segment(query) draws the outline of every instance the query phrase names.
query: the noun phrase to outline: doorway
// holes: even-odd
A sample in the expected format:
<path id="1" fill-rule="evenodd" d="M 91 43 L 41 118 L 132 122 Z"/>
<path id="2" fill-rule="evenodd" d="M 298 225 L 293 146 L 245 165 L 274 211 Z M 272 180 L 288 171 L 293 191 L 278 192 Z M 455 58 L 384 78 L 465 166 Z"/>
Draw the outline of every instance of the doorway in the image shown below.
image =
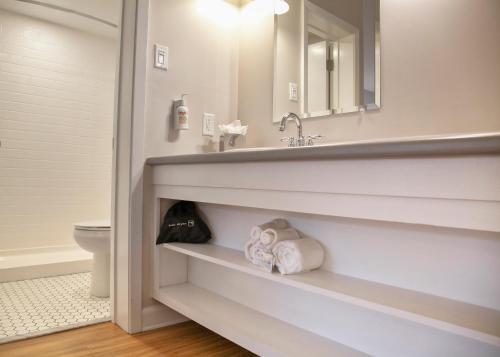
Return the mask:
<path id="1" fill-rule="evenodd" d="M 112 205 L 112 143 L 115 112 L 116 77 L 120 36 L 121 0 L 92 0 L 82 1 L 60 0 L 3 0 L 0 4 L 0 88 L 1 94 L 0 105 L 0 249 L 0 343 L 108 320 L 111 316 L 110 297 L 91 295 L 93 253 L 83 249 L 74 239 L 75 224 L 97 220 L 110 220 Z"/>

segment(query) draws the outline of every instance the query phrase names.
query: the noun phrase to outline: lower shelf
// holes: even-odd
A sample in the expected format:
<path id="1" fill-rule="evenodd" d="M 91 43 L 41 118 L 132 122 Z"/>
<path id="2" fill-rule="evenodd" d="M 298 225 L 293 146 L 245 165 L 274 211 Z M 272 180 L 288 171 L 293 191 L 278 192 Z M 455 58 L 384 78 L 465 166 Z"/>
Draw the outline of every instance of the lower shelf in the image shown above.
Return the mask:
<path id="1" fill-rule="evenodd" d="M 188 283 L 162 287 L 153 294 L 155 299 L 171 308 L 255 353 L 264 356 L 366 356 L 366 354 L 334 341 L 330 340 L 271 317 L 207 290 Z"/>
<path id="2" fill-rule="evenodd" d="M 403 319 L 496 346 L 500 346 L 500 311 L 396 287 L 345 276 L 322 270 L 316 270 L 302 274 L 282 276 L 276 273 L 271 274 L 256 267 L 245 259 L 243 252 L 211 244 L 197 244 L 172 243 L 163 244 L 163 248 L 167 249 L 231 269 L 324 296 Z"/>

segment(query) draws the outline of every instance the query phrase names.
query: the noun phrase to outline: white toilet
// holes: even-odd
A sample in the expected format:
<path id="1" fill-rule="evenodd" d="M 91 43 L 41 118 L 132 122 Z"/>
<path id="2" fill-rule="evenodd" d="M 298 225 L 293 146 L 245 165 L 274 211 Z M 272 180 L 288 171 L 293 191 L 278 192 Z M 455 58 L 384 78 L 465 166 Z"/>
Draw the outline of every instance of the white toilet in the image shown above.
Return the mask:
<path id="1" fill-rule="evenodd" d="M 93 266 L 92 270 L 90 294 L 99 297 L 108 297 L 110 289 L 110 221 L 88 221 L 74 224 L 74 237 L 79 246 L 85 250 L 93 253 Z"/>

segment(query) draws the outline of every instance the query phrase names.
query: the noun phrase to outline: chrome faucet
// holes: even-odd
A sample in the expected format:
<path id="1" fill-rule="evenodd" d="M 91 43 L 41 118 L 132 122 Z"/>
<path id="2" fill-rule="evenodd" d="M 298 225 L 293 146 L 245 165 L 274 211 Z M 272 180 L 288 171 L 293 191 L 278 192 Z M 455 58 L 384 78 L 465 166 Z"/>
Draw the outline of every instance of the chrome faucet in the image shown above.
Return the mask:
<path id="1" fill-rule="evenodd" d="M 303 127 L 302 122 L 300 118 L 297 114 L 290 112 L 289 113 L 285 113 L 282 117 L 279 129 L 281 131 L 285 131 L 286 127 L 288 121 L 293 119 L 294 120 L 298 130 L 298 136 L 296 140 L 293 138 L 287 138 L 289 143 L 289 146 L 305 146 L 306 143 L 303 134 Z"/>
<path id="2" fill-rule="evenodd" d="M 285 130 L 288 120 L 294 120 L 298 130 L 298 138 L 290 137 L 285 137 L 280 140 L 283 142 L 287 142 L 289 147 L 294 147 L 313 146 L 315 140 L 323 139 L 323 135 L 308 135 L 306 140 L 303 134 L 303 128 L 302 121 L 298 115 L 292 112 L 288 112 L 283 115 L 281 121 L 279 129 L 281 132 Z"/>

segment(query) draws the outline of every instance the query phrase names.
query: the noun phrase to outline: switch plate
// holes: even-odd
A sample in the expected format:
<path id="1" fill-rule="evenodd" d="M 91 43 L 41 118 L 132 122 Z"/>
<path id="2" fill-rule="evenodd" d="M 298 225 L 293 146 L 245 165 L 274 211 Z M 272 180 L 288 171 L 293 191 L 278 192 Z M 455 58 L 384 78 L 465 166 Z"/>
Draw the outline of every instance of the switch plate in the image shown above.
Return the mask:
<path id="1" fill-rule="evenodd" d="M 164 70 L 168 70 L 168 47 L 155 44 L 154 48 L 155 52 L 154 57 L 155 58 L 154 67 L 157 68 Z"/>
<path id="2" fill-rule="evenodd" d="M 202 135 L 205 136 L 214 136 L 215 134 L 215 123 L 216 119 L 215 114 L 208 113 L 204 113 L 203 116 L 202 131 Z"/>
<path id="3" fill-rule="evenodd" d="M 292 101 L 298 101 L 298 87 L 297 83 L 294 83 L 290 82 L 289 85 L 289 100 Z"/>

